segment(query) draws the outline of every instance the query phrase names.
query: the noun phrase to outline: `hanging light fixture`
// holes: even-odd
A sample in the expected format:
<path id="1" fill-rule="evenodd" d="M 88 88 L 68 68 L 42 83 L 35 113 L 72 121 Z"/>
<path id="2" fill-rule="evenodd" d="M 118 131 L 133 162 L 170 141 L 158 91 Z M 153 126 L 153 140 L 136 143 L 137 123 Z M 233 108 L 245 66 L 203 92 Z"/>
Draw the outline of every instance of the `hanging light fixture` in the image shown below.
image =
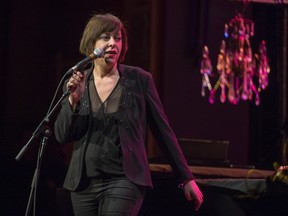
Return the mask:
<path id="1" fill-rule="evenodd" d="M 212 73 L 212 66 L 209 54 L 209 50 L 207 46 L 204 46 L 202 54 L 201 69 L 200 71 L 202 75 L 202 89 L 201 93 L 204 98 L 206 96 L 206 87 L 210 93 L 209 97 L 209 101 L 212 105 L 215 101 L 215 94 L 220 86 L 221 91 L 220 96 L 220 100 L 223 104 L 227 98 L 230 103 L 234 104 L 238 104 L 240 100 L 251 100 L 254 98 L 256 106 L 260 104 L 260 98 L 259 93 L 268 86 L 268 76 L 270 69 L 268 62 L 266 45 L 264 39 L 259 46 L 258 53 L 253 55 L 250 41 L 250 37 L 254 37 L 254 22 L 243 18 L 241 14 L 237 14 L 229 23 L 224 25 L 224 40 L 222 40 L 218 56 L 217 67 L 217 73 Z M 218 75 L 218 80 L 213 87 L 209 79 Z"/>

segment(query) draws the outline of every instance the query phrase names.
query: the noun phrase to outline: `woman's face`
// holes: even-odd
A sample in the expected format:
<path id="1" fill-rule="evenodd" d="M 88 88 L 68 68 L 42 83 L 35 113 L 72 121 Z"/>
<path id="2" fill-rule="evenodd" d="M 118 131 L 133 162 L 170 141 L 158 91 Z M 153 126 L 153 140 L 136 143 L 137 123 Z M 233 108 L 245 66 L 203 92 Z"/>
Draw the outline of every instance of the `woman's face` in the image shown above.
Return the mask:
<path id="1" fill-rule="evenodd" d="M 104 50 L 104 58 L 106 63 L 109 64 L 117 64 L 118 60 L 122 50 L 122 36 L 121 31 L 116 31 L 118 32 L 110 32 L 101 34 L 99 39 L 97 40 L 95 44 L 95 48 L 100 48 Z"/>

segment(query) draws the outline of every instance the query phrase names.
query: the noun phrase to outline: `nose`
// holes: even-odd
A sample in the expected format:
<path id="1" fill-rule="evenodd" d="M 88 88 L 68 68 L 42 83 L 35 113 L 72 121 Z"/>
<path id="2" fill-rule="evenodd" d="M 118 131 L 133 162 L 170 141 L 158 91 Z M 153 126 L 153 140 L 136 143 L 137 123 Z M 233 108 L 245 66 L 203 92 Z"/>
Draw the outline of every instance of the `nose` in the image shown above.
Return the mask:
<path id="1" fill-rule="evenodd" d="M 116 41 L 115 40 L 113 37 L 111 37 L 108 44 L 108 47 L 113 47 L 114 46 Z"/>

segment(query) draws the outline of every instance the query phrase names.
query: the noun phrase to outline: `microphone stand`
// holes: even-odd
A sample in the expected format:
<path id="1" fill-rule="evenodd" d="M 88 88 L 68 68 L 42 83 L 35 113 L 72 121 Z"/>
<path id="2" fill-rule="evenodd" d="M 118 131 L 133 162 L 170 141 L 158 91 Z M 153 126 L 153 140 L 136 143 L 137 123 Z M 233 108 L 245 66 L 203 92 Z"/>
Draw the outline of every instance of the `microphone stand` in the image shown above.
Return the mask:
<path id="1" fill-rule="evenodd" d="M 41 135 L 43 136 L 41 140 L 41 144 L 39 149 L 36 168 L 34 173 L 33 178 L 31 185 L 31 189 L 27 207 L 26 210 L 25 216 L 29 215 L 31 209 L 32 201 L 34 201 L 33 210 L 33 215 L 35 216 L 36 214 L 36 201 L 37 189 L 38 181 L 40 174 L 40 169 L 42 162 L 43 157 L 45 148 L 49 137 L 52 133 L 51 129 L 46 125 L 49 121 L 49 120 L 52 115 L 60 105 L 64 98 L 68 96 L 70 93 L 69 89 L 64 93 L 62 94 L 61 98 L 60 98 L 52 109 L 41 122 L 34 132 L 33 133 L 31 138 L 21 150 L 15 158 L 18 162 L 22 157 L 23 155 L 28 149 L 28 148 L 34 139 Z M 71 69 L 65 74 L 70 74 L 72 69 L 71 67 Z"/>

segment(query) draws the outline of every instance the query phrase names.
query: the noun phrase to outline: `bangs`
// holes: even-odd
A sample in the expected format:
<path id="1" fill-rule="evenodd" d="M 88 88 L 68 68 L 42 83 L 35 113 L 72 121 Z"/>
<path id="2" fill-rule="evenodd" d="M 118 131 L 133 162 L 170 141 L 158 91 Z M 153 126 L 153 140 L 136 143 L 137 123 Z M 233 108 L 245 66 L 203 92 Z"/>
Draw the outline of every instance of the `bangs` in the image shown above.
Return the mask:
<path id="1" fill-rule="evenodd" d="M 106 33 L 117 32 L 121 30 L 121 23 L 117 22 L 118 21 L 114 19 L 110 19 L 107 23 L 107 18 L 102 20 L 102 24 L 100 26 L 99 30 L 101 34 L 104 33 Z"/>
<path id="2" fill-rule="evenodd" d="M 109 32 L 118 32 L 120 29 L 120 25 L 116 23 L 107 23 L 107 25 L 105 26 L 103 26 L 103 28 L 101 32 L 103 33 L 107 32 L 111 33 Z"/>

